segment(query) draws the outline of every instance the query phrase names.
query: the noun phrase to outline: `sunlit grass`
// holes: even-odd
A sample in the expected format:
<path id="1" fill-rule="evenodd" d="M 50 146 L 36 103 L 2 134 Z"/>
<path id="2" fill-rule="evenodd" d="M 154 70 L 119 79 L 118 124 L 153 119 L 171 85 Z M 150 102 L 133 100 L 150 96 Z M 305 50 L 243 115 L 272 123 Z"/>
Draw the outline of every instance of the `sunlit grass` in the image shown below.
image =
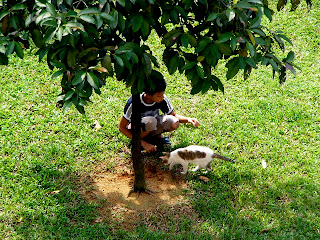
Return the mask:
<path id="1" fill-rule="evenodd" d="M 253 72 L 250 78 L 244 82 L 240 74 L 227 82 L 224 77 L 224 65 L 218 67 L 215 72 L 224 81 L 225 93 L 210 91 L 203 95 L 190 96 L 190 85 L 184 77 L 177 74 L 170 76 L 162 65 L 161 69 L 168 82 L 167 94 L 174 106 L 177 113 L 198 118 L 201 124 L 199 128 L 183 126 L 170 135 L 174 147 L 196 144 L 209 146 L 224 155 L 236 159 L 238 163 L 232 164 L 216 161 L 212 172 L 206 175 L 210 180 L 207 184 L 198 178 L 203 172 L 190 173 L 187 178 L 191 188 L 185 194 L 203 220 L 200 225 L 198 238 L 237 239 L 318 239 L 320 235 L 320 202 L 319 173 L 320 139 L 319 90 L 320 60 L 318 48 L 320 41 L 320 21 L 319 2 L 314 1 L 313 11 L 308 12 L 304 4 L 295 12 L 284 11 L 274 16 L 275 21 L 268 27 L 282 29 L 295 43 L 289 49 L 296 52 L 296 64 L 301 67 L 296 76 L 289 74 L 286 82 L 282 86 L 272 76 L 271 69 L 263 67 Z M 181 232 L 155 232 L 142 225 L 129 232 L 124 230 L 116 231 L 106 222 L 91 224 L 97 215 L 97 205 L 87 203 L 78 192 L 80 174 L 90 175 L 102 164 L 108 171 L 120 163 L 127 163 L 129 155 L 122 150 L 130 142 L 124 136 L 119 134 L 117 126 L 130 91 L 120 82 L 109 79 L 100 97 L 96 95 L 86 109 L 86 115 L 82 116 L 74 108 L 65 113 L 55 106 L 55 100 L 60 91 L 59 79 L 51 80 L 51 73 L 44 62 L 39 63 L 30 51 L 23 60 L 13 57 L 9 66 L 0 68 L 0 238 L 5 239 L 129 239 L 184 239 L 188 237 L 197 238 L 187 225 L 180 226 Z M 92 126 L 96 120 L 104 127 L 98 132 L 93 131 Z M 152 49 L 159 57 L 163 48 L 158 44 Z M 168 226 L 175 226 L 174 218 L 168 217 Z M 262 168 L 261 161 L 266 161 L 268 168 Z"/>

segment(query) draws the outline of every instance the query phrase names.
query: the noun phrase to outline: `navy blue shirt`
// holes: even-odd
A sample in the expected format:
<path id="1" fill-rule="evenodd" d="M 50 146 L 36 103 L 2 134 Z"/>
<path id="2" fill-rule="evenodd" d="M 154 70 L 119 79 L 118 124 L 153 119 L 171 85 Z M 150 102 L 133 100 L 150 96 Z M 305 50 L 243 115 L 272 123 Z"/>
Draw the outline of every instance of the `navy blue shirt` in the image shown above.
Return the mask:
<path id="1" fill-rule="evenodd" d="M 152 116 L 155 117 L 159 115 L 159 109 L 164 114 L 170 115 L 173 111 L 173 107 L 170 102 L 168 98 L 164 95 L 164 99 L 163 101 L 159 103 L 155 102 L 150 104 L 144 102 L 143 97 L 144 93 L 143 93 L 141 94 L 140 95 L 140 104 L 141 114 L 141 118 L 148 116 Z M 124 111 L 123 117 L 130 122 L 131 122 L 132 110 L 132 97 L 130 97 L 130 98 L 125 106 Z"/>

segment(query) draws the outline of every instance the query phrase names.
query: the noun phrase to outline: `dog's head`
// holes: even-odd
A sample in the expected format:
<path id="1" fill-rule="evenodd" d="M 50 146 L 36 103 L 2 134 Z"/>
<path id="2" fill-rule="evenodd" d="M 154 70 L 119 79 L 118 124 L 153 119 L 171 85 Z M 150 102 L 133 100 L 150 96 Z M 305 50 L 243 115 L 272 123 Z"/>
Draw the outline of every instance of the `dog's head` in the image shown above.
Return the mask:
<path id="1" fill-rule="evenodd" d="M 163 163 L 170 164 L 170 152 L 163 152 L 163 155 L 165 156 L 160 156 L 160 160 L 161 159 L 165 162 Z"/>

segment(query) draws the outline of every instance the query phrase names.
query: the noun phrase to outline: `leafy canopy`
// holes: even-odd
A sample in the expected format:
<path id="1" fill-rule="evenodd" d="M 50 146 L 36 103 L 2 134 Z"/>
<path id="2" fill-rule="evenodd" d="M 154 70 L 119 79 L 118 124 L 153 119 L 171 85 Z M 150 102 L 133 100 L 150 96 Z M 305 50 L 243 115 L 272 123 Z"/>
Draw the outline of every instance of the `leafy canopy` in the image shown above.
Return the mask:
<path id="1" fill-rule="evenodd" d="M 260 24 L 265 16 L 271 21 L 273 12 L 268 6 L 268 0 L 216 0 L 212 1 L 202 0 L 101 0 L 97 1 L 69 0 L 9 0 L 0 2 L 0 64 L 6 65 L 10 54 L 16 53 L 18 57 L 23 58 L 25 48 L 29 48 L 32 42 L 38 49 L 37 54 L 40 60 L 46 56 L 47 64 L 54 71 L 53 78 L 61 76 L 62 92 L 58 99 L 66 110 L 73 104 L 82 113 L 93 92 L 100 94 L 107 77 L 113 77 L 131 87 L 132 94 L 142 92 L 147 87 L 153 88 L 156 81 L 164 76 L 157 70 L 159 62 L 145 42 L 154 30 L 166 47 L 162 59 L 171 75 L 178 71 L 185 74 L 192 84 L 191 94 L 207 91 L 211 89 L 224 91 L 222 82 L 214 73 L 214 69 L 221 60 L 226 61 L 226 78 L 231 79 L 242 69 L 246 79 L 250 74 L 252 69 L 262 65 L 270 65 L 274 73 L 278 73 L 280 81 L 284 83 L 287 69 L 295 73 L 294 54 L 291 50 L 285 58 L 280 60 L 274 52 L 276 46 L 285 51 L 285 42 L 292 43 L 281 31 L 273 31 Z"/>

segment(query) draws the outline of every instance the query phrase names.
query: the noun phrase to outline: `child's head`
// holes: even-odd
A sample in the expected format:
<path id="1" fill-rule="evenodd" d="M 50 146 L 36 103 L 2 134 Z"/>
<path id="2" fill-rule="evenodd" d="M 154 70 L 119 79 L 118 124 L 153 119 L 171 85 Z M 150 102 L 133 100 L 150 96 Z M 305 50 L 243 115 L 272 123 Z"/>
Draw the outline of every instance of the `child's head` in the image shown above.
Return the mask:
<path id="1" fill-rule="evenodd" d="M 166 83 L 161 73 L 155 71 L 150 75 L 151 81 L 153 81 L 155 84 L 155 88 L 153 89 L 150 87 L 145 88 L 145 93 L 151 96 L 152 96 L 157 93 L 164 92 L 165 92 L 167 84 Z"/>

